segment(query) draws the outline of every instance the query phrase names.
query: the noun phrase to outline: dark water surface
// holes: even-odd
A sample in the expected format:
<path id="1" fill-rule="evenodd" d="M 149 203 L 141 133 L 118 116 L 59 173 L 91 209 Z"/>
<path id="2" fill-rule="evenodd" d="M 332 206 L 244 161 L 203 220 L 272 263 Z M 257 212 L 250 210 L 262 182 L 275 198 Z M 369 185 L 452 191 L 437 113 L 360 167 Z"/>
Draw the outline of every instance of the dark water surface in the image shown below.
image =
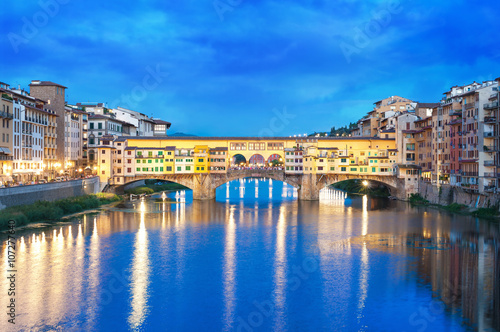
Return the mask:
<path id="1" fill-rule="evenodd" d="M 298 202 L 293 188 L 280 182 L 249 179 L 232 182 L 217 189 L 217 201 L 192 201 L 190 191 L 169 193 L 165 201 L 159 196 L 143 201 L 128 202 L 118 207 L 95 214 L 88 214 L 54 226 L 17 231 L 16 328 L 7 323 L 8 281 L 5 277 L 0 280 L 0 302 L 3 308 L 0 330 L 171 331 L 261 331 L 274 330 L 317 331 L 321 330 L 372 331 L 456 331 L 467 330 L 494 331 L 500 329 L 500 253 L 498 224 L 426 208 L 411 208 L 407 203 L 356 196 L 349 197 L 336 190 L 323 190 L 320 202 Z M 4 271 L 8 270 L 6 234 L 2 234 L 2 261 Z"/>

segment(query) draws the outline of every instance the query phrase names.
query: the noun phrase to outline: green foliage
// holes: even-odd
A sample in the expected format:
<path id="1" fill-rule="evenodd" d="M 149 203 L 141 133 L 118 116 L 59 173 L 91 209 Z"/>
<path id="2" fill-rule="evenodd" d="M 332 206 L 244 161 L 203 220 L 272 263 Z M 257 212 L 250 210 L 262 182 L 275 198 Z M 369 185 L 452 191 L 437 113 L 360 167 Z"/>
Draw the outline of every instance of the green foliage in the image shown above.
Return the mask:
<path id="1" fill-rule="evenodd" d="M 471 213 L 474 215 L 474 216 L 482 218 L 494 218 L 498 216 L 499 214 L 499 213 L 498 209 L 494 208 L 479 208 L 479 209 Z"/>
<path id="2" fill-rule="evenodd" d="M 336 183 L 331 186 L 337 189 L 342 190 L 349 193 L 361 194 L 370 196 L 375 197 L 387 197 L 391 195 L 387 187 L 383 185 L 378 185 L 372 182 L 367 186 L 363 186 L 363 181 L 355 179 L 356 180 L 347 180 Z"/>
<path id="3" fill-rule="evenodd" d="M 351 123 L 347 126 L 344 126 L 337 129 L 336 130 L 335 126 L 332 127 L 330 132 L 330 136 L 339 136 L 348 136 L 353 130 L 357 128 L 357 123 Z"/>
<path id="4" fill-rule="evenodd" d="M 154 189 L 147 187 L 143 186 L 141 187 L 136 187 L 125 191 L 126 194 L 133 194 L 137 195 L 144 194 L 151 194 L 155 192 Z"/>
<path id="5" fill-rule="evenodd" d="M 16 221 L 16 226 L 22 226 L 32 222 L 47 221 L 54 221 L 58 220 L 65 215 L 79 212 L 90 209 L 96 208 L 102 205 L 107 204 L 121 200 L 119 196 L 112 194 L 105 193 L 95 194 L 68 198 L 52 202 L 46 201 L 38 201 L 32 204 L 16 206 L 1 210 L 0 217 L 0 230 L 7 229 L 8 221 L 12 219 Z"/>
<path id="6" fill-rule="evenodd" d="M 443 209 L 445 209 L 451 212 L 463 212 L 467 207 L 466 205 L 455 203 L 453 203 L 447 206 L 443 206 Z"/>
<path id="7" fill-rule="evenodd" d="M 412 204 L 417 205 L 428 205 L 430 202 L 424 198 L 419 194 L 418 193 L 416 194 L 410 194 L 409 202 Z"/>
<path id="8" fill-rule="evenodd" d="M 178 190 L 187 189 L 186 187 L 176 183 L 170 182 L 163 182 L 153 179 L 149 179 L 145 181 L 146 186 L 143 186 L 125 190 L 125 194 L 133 194 L 137 195 L 142 194 L 151 194 L 155 192 L 159 192 L 169 190 Z"/>

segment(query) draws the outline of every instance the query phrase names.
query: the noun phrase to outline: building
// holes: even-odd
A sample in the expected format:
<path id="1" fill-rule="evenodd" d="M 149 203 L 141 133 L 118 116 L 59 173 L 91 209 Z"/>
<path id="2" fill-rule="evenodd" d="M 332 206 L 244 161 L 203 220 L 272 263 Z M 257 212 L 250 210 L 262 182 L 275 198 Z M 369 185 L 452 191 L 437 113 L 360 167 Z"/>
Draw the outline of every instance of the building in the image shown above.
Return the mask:
<path id="1" fill-rule="evenodd" d="M 55 157 L 56 163 L 62 164 L 65 159 L 65 116 L 65 92 L 68 87 L 49 81 L 31 80 L 31 84 L 29 84 L 31 96 L 45 102 L 45 108 L 55 114 L 56 114 L 56 130 L 54 139 L 56 141 L 51 145 L 55 146 Z"/>
<path id="2" fill-rule="evenodd" d="M 170 128 L 171 124 L 170 122 L 165 121 L 158 119 L 153 119 L 154 123 L 153 129 L 154 133 L 153 135 L 156 136 L 160 137 L 163 136 L 167 136 L 167 130 Z"/>
<path id="3" fill-rule="evenodd" d="M 0 82 L 1 95 L 0 104 L 0 118 L 1 122 L 0 131 L 0 187 L 12 181 L 13 152 L 13 126 L 14 128 L 13 120 L 14 116 L 13 99 L 9 94 L 3 92 L 3 90 L 8 89 L 8 85 L 4 83 Z"/>
<path id="4" fill-rule="evenodd" d="M 73 175 L 83 174 L 84 169 L 87 167 L 86 158 L 86 152 L 84 155 L 84 150 L 87 137 L 87 124 L 88 120 L 87 113 L 80 109 L 69 106 L 65 106 L 65 112 L 65 157 L 64 164 L 66 168 L 71 170 Z"/>

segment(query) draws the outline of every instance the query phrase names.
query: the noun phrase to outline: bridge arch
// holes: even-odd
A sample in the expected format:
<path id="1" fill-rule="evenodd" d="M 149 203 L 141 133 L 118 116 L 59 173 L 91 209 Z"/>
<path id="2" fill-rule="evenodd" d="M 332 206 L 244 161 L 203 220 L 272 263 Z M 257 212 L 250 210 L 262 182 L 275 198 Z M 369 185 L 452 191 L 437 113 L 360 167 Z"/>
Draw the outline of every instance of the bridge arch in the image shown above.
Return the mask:
<path id="1" fill-rule="evenodd" d="M 240 153 L 236 153 L 238 154 L 234 154 L 231 158 L 231 166 L 240 166 L 242 163 L 246 165 L 248 162 L 247 158 L 242 154 Z"/>
<path id="2" fill-rule="evenodd" d="M 267 162 L 268 164 L 273 162 L 274 160 L 283 161 L 283 156 L 277 153 L 273 153 L 275 154 L 272 154 L 268 157 Z"/>
<path id="3" fill-rule="evenodd" d="M 266 163 L 265 157 L 260 154 L 253 154 L 249 159 L 249 165 L 264 166 Z"/>
<path id="4" fill-rule="evenodd" d="M 400 188 L 404 188 L 404 180 L 396 178 L 392 176 L 372 175 L 333 174 L 331 175 L 326 175 L 318 180 L 318 189 L 320 190 L 329 186 L 335 183 L 350 180 L 356 180 L 372 182 L 382 184 L 387 187 L 391 195 L 398 197 L 399 191 Z"/>

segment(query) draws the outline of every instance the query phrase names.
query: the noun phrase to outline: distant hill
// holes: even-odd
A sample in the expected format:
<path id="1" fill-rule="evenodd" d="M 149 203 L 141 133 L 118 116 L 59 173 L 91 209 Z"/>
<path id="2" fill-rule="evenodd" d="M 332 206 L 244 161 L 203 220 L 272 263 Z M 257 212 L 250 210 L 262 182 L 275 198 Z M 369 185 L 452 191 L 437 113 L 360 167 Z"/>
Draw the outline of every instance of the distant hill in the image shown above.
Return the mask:
<path id="1" fill-rule="evenodd" d="M 175 132 L 177 133 L 169 134 L 168 135 L 168 136 L 173 137 L 196 137 L 197 135 L 183 133 L 179 132 Z"/>

